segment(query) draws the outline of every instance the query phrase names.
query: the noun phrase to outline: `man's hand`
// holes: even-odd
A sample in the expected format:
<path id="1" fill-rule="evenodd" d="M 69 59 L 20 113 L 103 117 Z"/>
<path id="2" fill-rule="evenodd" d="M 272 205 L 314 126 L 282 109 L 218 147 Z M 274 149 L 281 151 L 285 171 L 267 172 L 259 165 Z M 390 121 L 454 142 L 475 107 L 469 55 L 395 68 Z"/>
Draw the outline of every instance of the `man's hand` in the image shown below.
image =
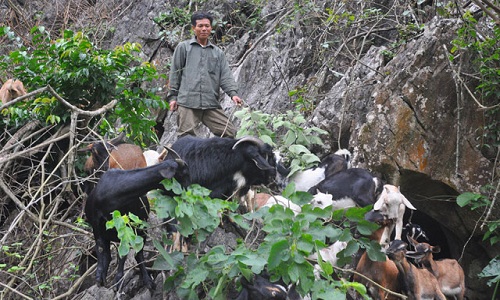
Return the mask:
<path id="1" fill-rule="evenodd" d="M 237 105 L 241 105 L 243 104 L 243 100 L 238 96 L 237 95 L 232 97 L 233 102 Z"/>
<path id="2" fill-rule="evenodd" d="M 177 101 L 175 100 L 173 100 L 169 102 L 169 108 L 170 106 L 169 110 L 172 111 L 176 111 L 177 109 Z"/>

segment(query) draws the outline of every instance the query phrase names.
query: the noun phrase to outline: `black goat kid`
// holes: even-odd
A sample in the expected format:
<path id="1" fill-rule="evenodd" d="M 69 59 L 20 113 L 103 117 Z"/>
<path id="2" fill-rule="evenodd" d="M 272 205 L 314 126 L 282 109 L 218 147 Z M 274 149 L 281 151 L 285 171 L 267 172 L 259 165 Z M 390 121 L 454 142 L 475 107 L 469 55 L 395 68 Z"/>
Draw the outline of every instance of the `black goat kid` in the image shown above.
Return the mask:
<path id="1" fill-rule="evenodd" d="M 110 241 L 119 242 L 116 230 L 106 230 L 106 222 L 112 218 L 111 213 L 117 209 L 122 214 L 132 213 L 136 215 L 142 220 L 147 220 L 150 207 L 147 199 L 145 195 L 149 191 L 160 187 L 159 183 L 164 179 L 174 177 L 181 182 L 186 170 L 182 161 L 167 160 L 157 165 L 139 169 L 129 170 L 112 169 L 104 173 L 95 187 L 89 196 L 86 203 L 85 210 L 86 218 L 93 228 L 93 232 L 96 243 L 97 266 L 96 275 L 96 283 L 102 286 L 105 282 L 109 265 L 111 260 L 110 245 Z M 150 289 L 154 289 L 154 283 L 148 273 L 144 264 L 144 258 L 142 249 L 136 255 L 136 259 L 142 274 L 144 284 Z M 115 279 L 116 284 L 123 276 L 126 257 L 119 258 L 118 270 Z M 144 237 L 144 232 L 140 231 L 139 234 Z"/>
<path id="2" fill-rule="evenodd" d="M 378 178 L 373 176 L 371 173 L 364 169 L 358 168 L 351 168 L 336 173 L 326 178 L 315 186 L 309 189 L 308 193 L 315 194 L 319 191 L 323 193 L 331 194 L 334 200 L 347 199 L 345 198 L 352 199 L 358 206 L 363 207 L 376 203 L 378 197 L 382 191 L 383 186 Z"/>

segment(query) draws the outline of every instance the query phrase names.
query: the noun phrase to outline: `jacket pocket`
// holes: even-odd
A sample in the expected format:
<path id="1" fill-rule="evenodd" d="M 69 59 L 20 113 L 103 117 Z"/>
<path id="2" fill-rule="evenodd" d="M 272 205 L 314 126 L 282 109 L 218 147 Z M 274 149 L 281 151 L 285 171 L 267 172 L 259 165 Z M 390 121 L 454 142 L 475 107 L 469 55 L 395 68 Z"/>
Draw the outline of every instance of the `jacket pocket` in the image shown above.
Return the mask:
<path id="1" fill-rule="evenodd" d="M 208 72 L 212 74 L 216 74 L 218 69 L 218 66 L 219 62 L 217 58 L 209 58 L 208 61 Z"/>

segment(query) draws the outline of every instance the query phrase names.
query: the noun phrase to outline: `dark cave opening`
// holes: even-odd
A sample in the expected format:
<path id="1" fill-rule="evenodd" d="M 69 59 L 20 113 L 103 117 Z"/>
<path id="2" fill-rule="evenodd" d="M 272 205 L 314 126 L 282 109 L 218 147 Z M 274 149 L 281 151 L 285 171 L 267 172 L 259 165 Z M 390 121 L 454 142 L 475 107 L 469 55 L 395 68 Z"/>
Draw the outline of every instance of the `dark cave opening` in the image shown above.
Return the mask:
<path id="1" fill-rule="evenodd" d="M 437 221 L 430 217 L 425 213 L 418 210 L 414 211 L 407 209 L 405 213 L 404 222 L 403 224 L 411 223 L 420 225 L 426 234 L 429 240 L 426 242 L 433 246 L 439 245 L 441 247 L 441 251 L 438 253 L 434 253 L 433 256 L 436 259 L 447 258 L 451 258 L 450 248 L 447 237 L 441 226 Z M 420 239 L 419 241 L 425 241 Z"/>
<path id="2" fill-rule="evenodd" d="M 405 215 L 405 224 L 410 221 L 421 226 L 426 233 L 429 239 L 428 243 L 434 246 L 439 245 L 442 252 L 434 254 L 435 259 L 446 258 L 459 258 L 461 249 L 468 233 L 463 224 L 456 211 L 459 207 L 456 203 L 456 197 L 460 194 L 448 185 L 440 181 L 434 180 L 425 174 L 407 170 L 402 170 L 400 174 L 399 182 L 401 191 L 407 198 L 417 209 L 416 211 L 406 210 Z"/>

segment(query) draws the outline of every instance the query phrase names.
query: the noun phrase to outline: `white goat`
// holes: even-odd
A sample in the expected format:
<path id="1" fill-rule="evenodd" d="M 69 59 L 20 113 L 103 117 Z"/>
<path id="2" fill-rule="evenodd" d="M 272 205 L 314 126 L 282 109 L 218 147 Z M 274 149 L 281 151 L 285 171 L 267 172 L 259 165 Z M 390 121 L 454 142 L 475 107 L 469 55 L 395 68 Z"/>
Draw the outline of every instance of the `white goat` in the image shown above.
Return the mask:
<path id="1" fill-rule="evenodd" d="M 291 209 L 295 215 L 299 214 L 301 211 L 301 207 L 288 199 L 282 196 L 278 195 L 269 195 L 269 197 L 265 204 L 262 206 L 269 207 L 278 204 L 284 207 L 287 207 Z"/>
<path id="2" fill-rule="evenodd" d="M 395 239 L 401 240 L 401 238 L 403 227 L 403 218 L 406 206 L 407 207 L 415 211 L 416 209 L 400 191 L 400 188 L 393 185 L 385 184 L 382 192 L 374 206 L 373 210 L 378 211 L 389 219 L 394 219 L 394 223 L 390 226 L 386 227 L 381 238 L 381 245 L 387 246 L 390 241 L 391 235 L 395 227 Z"/>
<path id="3" fill-rule="evenodd" d="M 147 150 L 143 152 L 143 155 L 146 161 L 147 166 L 150 166 L 155 165 L 161 162 L 165 157 L 167 153 L 166 149 L 164 149 L 161 154 L 156 151 L 152 150 Z"/>
<path id="4" fill-rule="evenodd" d="M 333 200 L 333 196 L 331 194 L 323 193 L 318 191 L 313 197 L 313 198 L 310 203 L 314 207 L 318 207 L 323 209 L 329 206 L 332 206 L 332 210 L 344 209 L 346 208 L 355 207 L 356 203 L 350 198 L 348 198 L 348 197 L 336 200 Z"/>
<path id="5" fill-rule="evenodd" d="M 337 260 L 338 262 L 337 254 L 341 251 L 347 247 L 347 242 L 340 241 L 336 241 L 335 243 L 325 248 L 319 250 L 319 252 L 323 261 L 328 262 L 333 266 L 337 266 Z M 312 260 L 317 260 L 318 258 L 318 253 L 313 253 L 315 254 L 311 254 L 308 258 Z"/>
<path id="6" fill-rule="evenodd" d="M 255 211 L 263 207 L 270 207 L 276 204 L 282 205 L 282 206 L 290 208 L 294 213 L 296 215 L 301 212 L 301 207 L 288 199 L 280 195 L 273 195 L 266 193 L 256 193 L 251 188 L 245 195 L 241 197 L 240 202 L 243 205 L 247 207 L 248 211 Z"/>

